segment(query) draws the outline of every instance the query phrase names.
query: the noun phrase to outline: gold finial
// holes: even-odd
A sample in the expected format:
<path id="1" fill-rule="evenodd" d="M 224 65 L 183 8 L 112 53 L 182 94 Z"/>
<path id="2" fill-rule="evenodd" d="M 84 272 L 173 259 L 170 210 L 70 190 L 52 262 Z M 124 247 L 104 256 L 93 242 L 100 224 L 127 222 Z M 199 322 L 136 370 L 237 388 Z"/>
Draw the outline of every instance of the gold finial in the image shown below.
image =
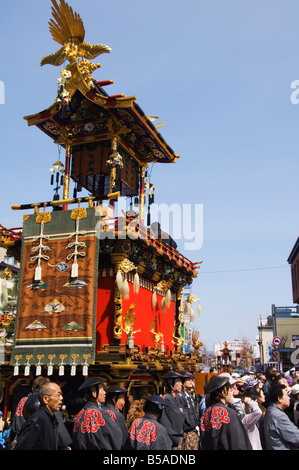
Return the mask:
<path id="1" fill-rule="evenodd" d="M 80 57 L 87 59 L 92 59 L 103 53 L 108 53 L 112 50 L 107 45 L 101 44 L 91 45 L 88 43 L 84 42 L 85 32 L 83 22 L 79 14 L 73 11 L 71 7 L 63 0 L 60 0 L 59 6 L 56 0 L 52 0 L 53 5 L 51 9 L 53 18 L 49 22 L 49 29 L 52 36 L 52 39 L 63 46 L 55 52 L 44 57 L 41 61 L 40 65 L 50 64 L 56 66 L 62 65 L 66 59 L 71 63 L 77 62 Z"/>

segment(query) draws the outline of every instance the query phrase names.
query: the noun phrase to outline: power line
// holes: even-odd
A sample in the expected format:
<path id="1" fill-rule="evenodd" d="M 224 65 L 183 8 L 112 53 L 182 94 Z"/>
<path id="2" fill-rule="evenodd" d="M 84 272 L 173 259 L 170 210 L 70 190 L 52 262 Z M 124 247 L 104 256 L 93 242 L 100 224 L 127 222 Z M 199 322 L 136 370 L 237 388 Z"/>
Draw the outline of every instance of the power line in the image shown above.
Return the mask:
<path id="1" fill-rule="evenodd" d="M 288 265 L 284 265 L 285 266 L 262 267 L 258 268 L 239 269 L 233 270 L 214 271 L 201 271 L 200 269 L 199 273 L 202 274 L 226 273 L 233 272 L 240 272 L 251 271 L 264 270 L 277 269 L 290 267 Z"/>

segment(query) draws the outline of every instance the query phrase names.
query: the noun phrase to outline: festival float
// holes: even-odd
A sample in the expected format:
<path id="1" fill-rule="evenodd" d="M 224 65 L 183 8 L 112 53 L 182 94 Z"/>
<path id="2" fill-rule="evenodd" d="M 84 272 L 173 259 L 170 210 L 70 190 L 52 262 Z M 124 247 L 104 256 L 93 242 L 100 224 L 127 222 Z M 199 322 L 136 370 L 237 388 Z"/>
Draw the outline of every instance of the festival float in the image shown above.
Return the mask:
<path id="1" fill-rule="evenodd" d="M 41 373 L 77 389 L 87 376 L 105 376 L 110 385 L 118 384 L 127 388 L 134 397 L 146 386 L 158 394 L 161 389 L 161 377 L 170 370 L 198 370 L 198 350 L 200 346 L 198 331 L 193 333 L 193 346 L 187 354 L 182 348 L 184 341 L 182 334 L 183 310 L 192 311 L 191 304 L 199 301 L 192 293 L 183 303 L 184 288 L 191 285 L 198 272 L 201 262 L 191 262 L 178 251 L 175 241 L 163 231 L 160 224 L 150 222 L 150 207 L 154 200 L 154 189 L 147 175 L 150 164 L 174 164 L 179 157 L 164 140 L 151 116 L 147 116 L 137 103 L 135 96 L 109 95 L 106 90 L 113 80 L 96 81 L 91 74 L 101 65 L 90 61 L 101 54 L 110 52 L 110 48 L 103 44 L 91 45 L 85 42 L 85 30 L 81 17 L 63 0 L 58 3 L 52 0 L 52 18 L 49 22 L 49 29 L 53 39 L 60 45 L 59 50 L 41 59 L 41 65 L 63 66 L 58 83 L 58 92 L 53 103 L 46 110 L 24 117 L 29 126 L 35 126 L 54 142 L 63 153 L 63 158 L 56 161 L 51 168 L 54 200 L 11 205 L 13 210 L 23 211 L 23 226 L 18 232 L 6 230 L 5 234 L 20 260 L 20 276 L 17 315 L 14 342 L 1 367 L 1 375 L 9 395 L 20 386 Z M 117 212 L 120 200 L 130 201 L 130 209 Z"/>

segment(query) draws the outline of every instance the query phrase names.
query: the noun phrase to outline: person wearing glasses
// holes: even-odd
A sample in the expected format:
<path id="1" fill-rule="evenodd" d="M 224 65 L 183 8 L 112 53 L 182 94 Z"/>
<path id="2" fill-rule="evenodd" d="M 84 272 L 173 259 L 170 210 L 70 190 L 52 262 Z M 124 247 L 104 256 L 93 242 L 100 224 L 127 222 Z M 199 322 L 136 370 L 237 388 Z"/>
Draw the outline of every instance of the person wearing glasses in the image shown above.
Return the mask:
<path id="1" fill-rule="evenodd" d="M 41 385 L 38 395 L 40 405 L 37 409 L 25 422 L 20 432 L 15 448 L 15 450 L 58 450 L 58 421 L 55 413 L 60 410 L 62 403 L 63 397 L 61 389 L 59 385 L 53 382 L 49 382 Z"/>

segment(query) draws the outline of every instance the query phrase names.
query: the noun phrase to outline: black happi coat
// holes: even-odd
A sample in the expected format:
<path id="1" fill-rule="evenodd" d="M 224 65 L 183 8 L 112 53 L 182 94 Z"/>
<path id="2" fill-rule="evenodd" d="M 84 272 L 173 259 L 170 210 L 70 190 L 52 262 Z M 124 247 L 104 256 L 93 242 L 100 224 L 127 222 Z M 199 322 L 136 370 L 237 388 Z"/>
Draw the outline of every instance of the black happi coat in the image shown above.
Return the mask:
<path id="1" fill-rule="evenodd" d="M 164 397 L 166 405 L 163 410 L 160 422 L 166 429 L 173 443 L 174 448 L 179 445 L 180 438 L 184 436 L 184 428 L 186 425 L 186 416 L 176 397 L 173 397 L 171 393 L 166 393 Z"/>
<path id="2" fill-rule="evenodd" d="M 177 400 L 179 404 L 179 406 L 183 408 L 185 415 L 184 431 L 189 432 L 187 431 L 195 430 L 199 425 L 199 421 L 196 413 L 196 409 L 195 402 L 193 397 L 190 393 L 186 392 L 180 392 L 176 397 Z"/>
<path id="3" fill-rule="evenodd" d="M 120 450 L 122 443 L 122 433 L 119 427 L 109 414 L 95 403 L 90 401 L 87 401 L 83 409 L 78 414 L 75 421 L 73 429 L 73 446 L 74 450 Z"/>
<path id="4" fill-rule="evenodd" d="M 107 403 L 103 408 L 112 418 L 117 424 L 121 430 L 123 435 L 123 440 L 121 448 L 123 449 L 127 441 L 128 437 L 128 429 L 127 425 L 126 420 L 123 414 L 112 405 L 114 404 Z"/>
<path id="5" fill-rule="evenodd" d="M 23 425 L 20 431 L 15 449 L 16 450 L 58 450 L 58 421 L 55 415 L 54 415 L 48 410 L 46 406 L 40 406 L 40 408 L 28 418 Z"/>
<path id="6" fill-rule="evenodd" d="M 57 420 L 58 424 L 58 448 L 63 449 L 66 447 L 71 446 L 72 442 L 70 435 L 67 430 L 63 421 L 63 419 L 60 410 L 53 413 Z M 21 399 L 18 404 L 12 424 L 11 439 L 12 440 L 16 434 L 19 434 L 26 421 L 23 414 L 24 406 L 28 397 L 28 396 Z"/>
<path id="7" fill-rule="evenodd" d="M 236 412 L 220 402 L 209 406 L 203 413 L 200 422 L 200 427 L 201 445 L 204 450 L 252 450 L 252 448 L 246 431 Z"/>
<path id="8" fill-rule="evenodd" d="M 130 427 L 129 432 L 129 438 L 126 447 L 127 449 L 136 450 L 172 450 L 172 441 L 169 436 L 165 427 L 158 422 L 151 414 L 147 413 L 141 418 L 135 419 Z"/>

